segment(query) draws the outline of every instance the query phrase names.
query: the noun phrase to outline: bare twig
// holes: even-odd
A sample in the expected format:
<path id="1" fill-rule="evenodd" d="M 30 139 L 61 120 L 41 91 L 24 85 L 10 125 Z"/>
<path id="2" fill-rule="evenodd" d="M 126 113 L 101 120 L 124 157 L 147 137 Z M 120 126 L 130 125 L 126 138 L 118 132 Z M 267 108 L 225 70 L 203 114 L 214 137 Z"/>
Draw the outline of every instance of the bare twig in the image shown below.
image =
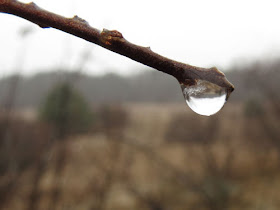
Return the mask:
<path id="1" fill-rule="evenodd" d="M 226 88 L 228 93 L 227 98 L 234 89 L 234 87 L 226 78 L 224 74 L 214 67 L 209 69 L 197 67 L 182 63 L 172 60 L 155 53 L 148 47 L 144 47 L 133 44 L 129 42 L 123 37 L 121 33 L 115 30 L 112 31 L 104 29 L 100 33 L 100 31 L 92 27 L 84 20 L 75 15 L 73 18 L 68 18 L 52 13 L 40 8 L 34 3 L 25 4 L 14 0 L 0 0 L 0 12 L 12 14 L 21 17 L 34 23 L 43 28 L 47 28 L 50 27 L 58 29 L 86 40 L 101 46 L 107 49 L 132 59 L 145 65 L 146 65 L 173 76 L 182 84 L 189 85 L 195 84 L 198 79 L 206 80 L 213 83 Z"/>

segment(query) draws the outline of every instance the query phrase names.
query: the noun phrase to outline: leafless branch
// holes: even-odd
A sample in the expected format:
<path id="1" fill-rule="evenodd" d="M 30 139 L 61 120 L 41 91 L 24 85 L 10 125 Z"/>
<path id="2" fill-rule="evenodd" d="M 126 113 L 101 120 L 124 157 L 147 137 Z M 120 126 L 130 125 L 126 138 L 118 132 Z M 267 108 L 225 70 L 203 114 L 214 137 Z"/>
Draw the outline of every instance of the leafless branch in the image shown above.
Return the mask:
<path id="1" fill-rule="evenodd" d="M 226 78 L 224 74 L 214 67 L 209 69 L 205 68 L 197 67 L 175 61 L 167 58 L 155 53 L 148 47 L 144 47 L 136 45 L 127 41 L 120 32 L 114 30 L 112 31 L 104 29 L 101 31 L 92 27 L 84 20 L 77 16 L 71 18 L 67 18 L 50 12 L 40 8 L 34 3 L 25 4 L 14 0 L 0 0 L 0 12 L 16 15 L 32 22 L 43 28 L 52 27 L 81 38 L 117 53 L 125 56 L 143 64 L 151 67 L 175 77 L 181 84 L 190 85 L 196 84 L 196 80 L 200 79 L 205 80 L 226 88 L 228 93 L 227 99 L 234 88 L 234 87 Z"/>

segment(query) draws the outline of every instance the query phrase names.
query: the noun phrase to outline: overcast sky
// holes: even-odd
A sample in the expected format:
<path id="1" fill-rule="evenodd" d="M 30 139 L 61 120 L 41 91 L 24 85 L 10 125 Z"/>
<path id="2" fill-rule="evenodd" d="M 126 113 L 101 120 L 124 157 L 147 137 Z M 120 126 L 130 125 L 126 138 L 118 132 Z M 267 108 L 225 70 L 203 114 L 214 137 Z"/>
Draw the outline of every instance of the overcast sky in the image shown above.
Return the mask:
<path id="1" fill-rule="evenodd" d="M 180 0 L 159 1 L 145 0 L 138 1 L 120 0 L 94 0 L 33 0 L 37 5 L 50 11 L 69 17 L 76 15 L 88 21 L 90 25 L 101 30 L 103 28 L 119 30 L 127 40 L 136 44 L 144 46 L 150 46 L 152 50 L 164 56 L 186 63 L 203 67 L 217 66 L 222 69 L 227 69 L 233 64 L 251 61 L 262 58 L 279 57 L 280 49 L 280 0 L 234 0 L 230 1 L 222 0 Z M 108 72 L 114 72 L 127 74 L 134 73 L 133 69 L 140 69 L 144 66 L 100 47 L 60 31 L 52 29 L 42 29 L 37 26 L 17 17 L 5 14 L 0 14 L 1 29 L 0 34 L 0 72 L 1 76 L 17 71 L 26 74 L 31 74 L 40 70 L 55 68 L 75 69 L 80 63 L 81 56 L 86 52 L 90 52 L 91 57 L 84 65 L 86 73 L 101 74 Z M 31 31 L 24 36 L 20 35 L 24 31 Z"/>

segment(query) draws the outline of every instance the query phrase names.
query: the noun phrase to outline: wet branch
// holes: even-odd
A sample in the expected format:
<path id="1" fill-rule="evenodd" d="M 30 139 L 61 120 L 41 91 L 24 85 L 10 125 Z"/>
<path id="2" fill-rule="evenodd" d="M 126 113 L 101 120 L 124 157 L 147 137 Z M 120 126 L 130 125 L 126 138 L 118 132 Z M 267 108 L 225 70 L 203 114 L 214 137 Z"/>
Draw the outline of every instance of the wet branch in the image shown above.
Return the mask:
<path id="1" fill-rule="evenodd" d="M 92 27 L 84 20 L 77 16 L 71 18 L 67 18 L 47 11 L 39 7 L 34 3 L 25 4 L 14 0 L 0 0 L 0 12 L 16 15 L 32 22 L 43 28 L 52 27 L 81 38 L 107 49 L 136 61 L 173 76 L 182 84 L 189 85 L 195 84 L 198 79 L 206 80 L 227 89 L 228 95 L 234 90 L 234 86 L 226 79 L 225 75 L 216 68 L 215 67 L 207 69 L 193 66 L 175 61 L 162 56 L 154 52 L 148 47 L 144 47 L 136 45 L 127 41 L 120 32 L 114 30 L 112 31 L 104 29 L 101 31 Z"/>

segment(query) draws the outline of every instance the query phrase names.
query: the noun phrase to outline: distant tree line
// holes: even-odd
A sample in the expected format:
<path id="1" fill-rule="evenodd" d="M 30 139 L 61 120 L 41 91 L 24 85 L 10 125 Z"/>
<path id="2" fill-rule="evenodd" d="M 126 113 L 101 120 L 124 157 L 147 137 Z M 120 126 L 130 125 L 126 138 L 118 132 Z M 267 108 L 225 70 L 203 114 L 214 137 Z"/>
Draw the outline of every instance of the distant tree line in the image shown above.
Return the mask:
<path id="1" fill-rule="evenodd" d="M 117 103 L 122 102 L 183 102 L 182 94 L 178 83 L 174 82 L 174 78 L 160 72 L 146 71 L 140 74 L 136 74 L 132 76 L 122 76 L 115 74 L 107 74 L 103 76 L 93 76 L 84 74 L 70 73 L 52 70 L 48 72 L 42 72 L 30 77 L 26 77 L 18 75 L 9 76 L 0 80 L 0 103 L 3 104 L 8 95 L 11 82 L 17 77 L 19 77 L 18 82 L 15 103 L 15 107 L 38 107 L 52 86 L 58 83 L 74 77 L 76 78 L 74 85 L 91 104 Z M 269 90 L 271 94 L 279 96 L 278 90 L 280 89 L 280 61 L 262 62 L 236 68 L 232 68 L 227 74 L 228 79 L 235 84 L 236 90 L 231 96 L 230 101 L 242 101 L 252 99 L 256 99 L 260 100 L 266 97 L 267 92 L 263 90 Z"/>

